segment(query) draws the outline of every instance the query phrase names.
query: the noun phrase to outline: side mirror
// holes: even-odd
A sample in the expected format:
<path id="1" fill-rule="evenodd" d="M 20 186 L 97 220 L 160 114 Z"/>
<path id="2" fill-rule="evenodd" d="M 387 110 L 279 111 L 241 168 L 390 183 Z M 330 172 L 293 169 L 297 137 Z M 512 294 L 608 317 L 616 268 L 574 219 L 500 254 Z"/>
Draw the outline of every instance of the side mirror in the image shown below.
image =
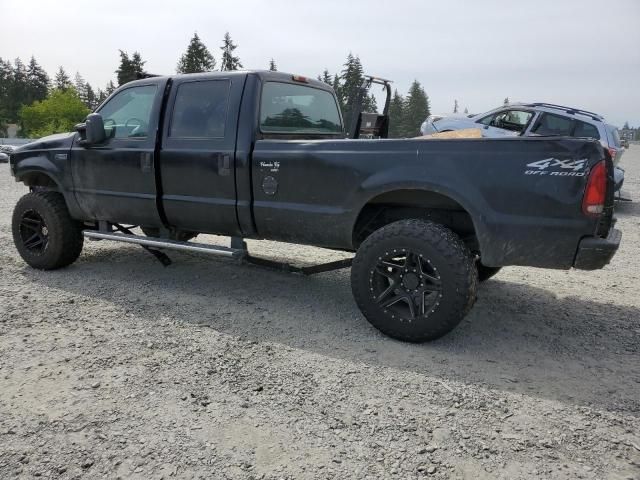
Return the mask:
<path id="1" fill-rule="evenodd" d="M 94 145 L 103 143 L 106 139 L 106 134 L 104 126 L 104 122 L 101 115 L 97 113 L 92 113 L 87 116 L 85 123 L 76 125 L 76 130 L 80 133 L 81 137 L 80 143 L 83 145 Z"/>

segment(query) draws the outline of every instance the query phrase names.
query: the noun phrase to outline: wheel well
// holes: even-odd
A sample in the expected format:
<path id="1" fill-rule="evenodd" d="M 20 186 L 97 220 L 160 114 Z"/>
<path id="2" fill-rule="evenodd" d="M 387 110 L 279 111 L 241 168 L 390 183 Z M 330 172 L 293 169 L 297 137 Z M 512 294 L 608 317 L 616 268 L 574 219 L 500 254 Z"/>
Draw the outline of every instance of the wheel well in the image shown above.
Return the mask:
<path id="1" fill-rule="evenodd" d="M 448 196 L 435 192 L 420 190 L 402 190 L 384 193 L 370 200 L 363 208 L 358 216 L 353 231 L 353 244 L 356 249 L 371 233 L 388 224 L 402 219 L 417 218 L 429 220 L 447 227 L 461 237 L 472 252 L 479 252 L 479 247 L 476 232 L 471 215 L 463 206 Z"/>
<path id="2" fill-rule="evenodd" d="M 58 186 L 53 179 L 46 174 L 41 172 L 30 172 L 23 175 L 20 179 L 26 186 L 32 187 L 43 187 L 49 190 L 58 190 Z"/>

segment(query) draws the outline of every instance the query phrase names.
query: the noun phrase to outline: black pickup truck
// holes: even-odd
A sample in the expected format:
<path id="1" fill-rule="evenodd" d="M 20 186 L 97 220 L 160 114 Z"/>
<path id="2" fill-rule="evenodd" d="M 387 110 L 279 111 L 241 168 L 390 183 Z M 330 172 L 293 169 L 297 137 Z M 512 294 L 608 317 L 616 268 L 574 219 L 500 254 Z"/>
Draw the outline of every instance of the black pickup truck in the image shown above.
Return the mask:
<path id="1" fill-rule="evenodd" d="M 74 133 L 50 136 L 17 149 L 10 157 L 12 175 L 31 189 L 15 206 L 12 224 L 14 242 L 23 259 L 34 268 L 53 269 L 70 265 L 81 253 L 84 237 L 136 243 L 161 255 L 156 249 L 178 248 L 248 258 L 243 238 L 268 239 L 354 252 L 351 274 L 352 293 L 365 317 L 382 332 L 399 339 L 416 342 L 438 338 L 455 327 L 474 304 L 478 282 L 489 277 L 502 266 L 515 265 L 562 269 L 598 269 L 606 265 L 617 250 L 622 235 L 614 227 L 612 160 L 596 140 L 561 138 L 447 139 L 347 139 L 335 94 L 326 83 L 280 72 L 243 71 L 147 78 L 129 83 L 116 90 Z M 199 232 L 232 236 L 231 248 L 191 242 Z M 305 274 L 349 265 L 349 261 L 322 266 Z M 131 232 L 139 226 L 145 235 Z"/>

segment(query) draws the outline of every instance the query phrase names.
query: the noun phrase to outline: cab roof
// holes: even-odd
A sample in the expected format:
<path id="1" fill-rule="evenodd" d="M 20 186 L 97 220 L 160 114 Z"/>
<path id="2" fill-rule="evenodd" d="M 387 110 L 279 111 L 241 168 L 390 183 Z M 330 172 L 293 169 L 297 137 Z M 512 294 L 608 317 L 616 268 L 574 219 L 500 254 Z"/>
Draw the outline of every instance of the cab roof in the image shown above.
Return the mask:
<path id="1" fill-rule="evenodd" d="M 136 80 L 127 83 L 126 85 L 146 84 L 153 83 L 154 80 L 181 79 L 187 78 L 200 79 L 209 79 L 239 77 L 253 75 L 259 77 L 261 81 L 274 81 L 304 85 L 314 86 L 313 87 L 331 91 L 333 90 L 331 86 L 324 82 L 308 76 L 268 70 L 238 70 L 234 71 L 216 71 L 199 73 L 183 74 L 160 76 L 152 75 Z"/>

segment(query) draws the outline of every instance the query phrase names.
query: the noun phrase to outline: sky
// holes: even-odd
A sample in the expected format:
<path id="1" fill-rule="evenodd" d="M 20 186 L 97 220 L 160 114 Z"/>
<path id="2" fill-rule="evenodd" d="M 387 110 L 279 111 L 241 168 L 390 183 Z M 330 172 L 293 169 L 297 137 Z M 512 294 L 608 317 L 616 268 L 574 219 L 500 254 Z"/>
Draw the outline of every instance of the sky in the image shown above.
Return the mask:
<path id="1" fill-rule="evenodd" d="M 327 67 L 332 74 L 340 70 L 349 52 L 360 57 L 366 73 L 390 79 L 402 95 L 415 79 L 421 82 L 430 99 L 432 113 L 450 113 L 457 98 L 461 109 L 468 108 L 470 113 L 480 113 L 500 105 L 506 96 L 512 101 L 540 101 L 563 104 L 603 114 L 612 124 L 640 126 L 640 0 L 538 0 L 529 2 L 502 0 L 393 0 L 323 0 L 229 0 L 138 0 L 132 1 L 0 0 L 0 57 L 6 59 L 35 57 L 51 76 L 61 64 L 72 76 L 77 71 L 95 87 L 103 87 L 114 75 L 119 60 L 118 49 L 140 52 L 150 73 L 171 74 L 195 31 L 220 63 L 220 43 L 227 30 L 238 45 L 236 52 L 247 69 L 266 69 L 272 57 L 280 70 L 315 77 Z"/>

